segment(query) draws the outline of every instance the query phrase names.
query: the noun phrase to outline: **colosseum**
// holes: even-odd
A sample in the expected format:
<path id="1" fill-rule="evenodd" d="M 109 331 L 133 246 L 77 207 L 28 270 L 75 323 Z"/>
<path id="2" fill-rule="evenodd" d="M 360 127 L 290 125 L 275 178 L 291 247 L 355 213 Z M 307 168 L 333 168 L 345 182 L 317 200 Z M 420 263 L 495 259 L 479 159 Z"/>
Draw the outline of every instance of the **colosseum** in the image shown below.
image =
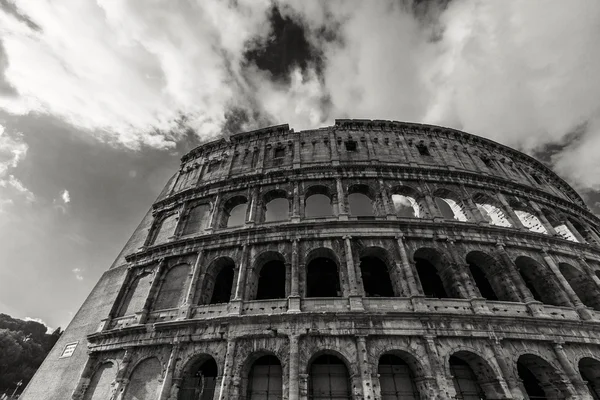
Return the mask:
<path id="1" fill-rule="evenodd" d="M 168 183 L 111 267 L 106 271 L 24 393 L 21 399 L 168 400 L 481 399 L 600 399 L 600 221 L 567 183 L 535 159 L 495 142 L 452 129 L 421 124 L 375 120 L 337 120 L 333 126 L 298 132 L 281 125 L 238 134 L 203 144 L 182 157 L 180 169 Z"/>

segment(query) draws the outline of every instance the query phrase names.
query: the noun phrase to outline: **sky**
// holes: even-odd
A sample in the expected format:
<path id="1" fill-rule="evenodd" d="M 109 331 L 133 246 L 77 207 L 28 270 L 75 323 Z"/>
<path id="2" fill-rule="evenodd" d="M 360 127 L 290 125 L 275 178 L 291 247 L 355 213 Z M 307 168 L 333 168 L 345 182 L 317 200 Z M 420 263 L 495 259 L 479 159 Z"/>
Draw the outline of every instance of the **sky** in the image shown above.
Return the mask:
<path id="1" fill-rule="evenodd" d="M 600 3 L 596 0 L 537 0 L 519 1 L 439 0 L 435 1 L 271 0 L 42 0 L 30 1 L 0 0 L 0 311 L 18 318 L 39 319 L 52 328 L 65 327 L 104 271 L 112 262 L 171 175 L 177 170 L 180 157 L 201 142 L 238 132 L 287 122 L 295 131 L 331 125 L 336 118 L 383 119 L 428 123 L 452 127 L 495 140 L 539 158 L 576 188 L 594 212 L 600 212 L 600 45 Z"/>

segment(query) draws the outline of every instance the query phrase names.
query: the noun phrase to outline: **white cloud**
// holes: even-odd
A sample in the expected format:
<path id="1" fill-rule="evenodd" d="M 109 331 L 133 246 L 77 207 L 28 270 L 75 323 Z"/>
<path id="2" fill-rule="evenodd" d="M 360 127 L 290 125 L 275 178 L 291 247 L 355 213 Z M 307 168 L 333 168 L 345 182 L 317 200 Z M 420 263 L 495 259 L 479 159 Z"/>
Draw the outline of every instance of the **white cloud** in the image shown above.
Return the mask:
<path id="1" fill-rule="evenodd" d="M 10 133 L 0 124 L 0 214 L 7 205 L 14 204 L 14 199 L 23 199 L 29 203 L 35 201 L 35 197 L 33 193 L 23 185 L 21 181 L 9 172 L 15 169 L 19 163 L 26 155 L 28 148 L 20 133 Z"/>
<path id="2" fill-rule="evenodd" d="M 62 201 L 66 204 L 70 203 L 71 199 L 70 198 L 70 194 L 68 190 L 64 189 L 61 193 L 61 197 Z"/>
<path id="3" fill-rule="evenodd" d="M 75 277 L 78 281 L 82 281 L 84 279 L 82 275 L 83 270 L 79 268 L 74 268 L 72 271 L 72 272 L 75 276 Z"/>
<path id="4" fill-rule="evenodd" d="M 25 321 L 32 321 L 37 322 L 46 326 L 47 330 L 47 331 L 45 332 L 50 333 L 54 331 L 54 329 L 50 327 L 47 323 L 40 318 L 25 317 L 24 320 Z"/>

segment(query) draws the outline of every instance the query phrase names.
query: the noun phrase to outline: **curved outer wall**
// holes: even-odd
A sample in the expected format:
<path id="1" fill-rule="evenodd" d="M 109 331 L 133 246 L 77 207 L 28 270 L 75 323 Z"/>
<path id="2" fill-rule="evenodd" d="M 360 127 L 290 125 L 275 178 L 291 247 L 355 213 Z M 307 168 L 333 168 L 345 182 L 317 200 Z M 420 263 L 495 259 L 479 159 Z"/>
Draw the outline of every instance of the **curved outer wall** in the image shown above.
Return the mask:
<path id="1" fill-rule="evenodd" d="M 147 399 L 182 399 L 193 366 L 211 358 L 217 363 L 215 399 L 246 399 L 252 378 L 253 362 L 263 355 L 276 356 L 281 366 L 281 396 L 286 399 L 308 399 L 315 387 L 313 362 L 321 353 L 335 356 L 346 366 L 351 398 L 388 399 L 380 362 L 384 354 L 396 354 L 408 367 L 418 399 L 461 397 L 454 380 L 456 359 L 470 368 L 485 398 L 528 398 L 517 365 L 525 365 L 541 383 L 547 398 L 590 398 L 595 378 L 585 371 L 600 370 L 600 261 L 598 221 L 575 191 L 541 163 L 503 145 L 458 131 L 439 127 L 387 121 L 337 120 L 335 126 L 297 133 L 283 125 L 240 134 L 203 145 L 183 157 L 179 172 L 171 179 L 111 268 L 104 274 L 25 391 L 22 399 L 67 399 L 134 398 L 143 385 Z M 332 265 L 339 282 L 329 297 L 314 297 L 315 271 Z M 260 299 L 268 265 L 279 265 L 279 280 L 267 281 L 267 286 L 281 284 L 282 296 Z M 306 199 L 316 194 L 327 197 L 331 207 L 326 216 L 310 217 Z M 221 271 L 229 267 L 234 273 L 227 300 L 214 302 Z M 269 202 L 275 198 L 289 205 L 289 212 L 283 220 L 269 221 Z M 373 287 L 372 275 L 389 282 L 389 291 L 382 297 L 378 279 Z M 229 220 L 244 205 L 241 223 L 231 224 Z M 357 196 L 370 204 L 357 215 Z M 383 266 L 384 275 L 376 275 L 374 265 Z"/>

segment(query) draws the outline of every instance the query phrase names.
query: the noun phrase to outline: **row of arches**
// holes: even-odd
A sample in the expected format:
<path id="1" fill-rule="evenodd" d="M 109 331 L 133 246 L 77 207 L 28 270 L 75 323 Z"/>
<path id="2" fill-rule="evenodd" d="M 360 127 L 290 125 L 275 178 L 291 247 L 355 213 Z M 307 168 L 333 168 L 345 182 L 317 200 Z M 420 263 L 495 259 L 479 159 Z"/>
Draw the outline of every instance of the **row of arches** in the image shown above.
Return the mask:
<path id="1" fill-rule="evenodd" d="M 388 400 L 398 400 L 431 398 L 431 390 L 440 390 L 439 384 L 434 384 L 435 378 L 424 373 L 423 361 L 403 350 L 393 350 L 383 353 L 373 365 L 372 389 L 375 399 Z M 459 350 L 452 354 L 436 373 L 447 378 L 456 399 L 472 400 L 509 398 L 504 387 L 504 382 L 512 378 L 497 370 L 490 361 L 475 353 L 467 350 Z M 355 369 L 342 354 L 332 350 L 322 350 L 312 356 L 307 364 L 302 384 L 306 388 L 307 399 L 321 400 L 342 399 L 352 400 L 358 398 L 363 378 L 355 374 Z M 234 397 L 249 400 L 278 400 L 284 398 L 284 393 L 288 387 L 285 383 L 289 372 L 275 353 L 261 352 L 250 356 L 243 365 Z M 538 355 L 528 353 L 519 356 L 512 374 L 518 379 L 517 390 L 530 399 L 563 399 L 573 396 L 563 372 Z M 181 400 L 210 400 L 222 398 L 224 373 L 223 369 L 210 354 L 198 354 L 182 368 L 180 376 L 174 379 L 170 398 Z M 161 387 L 162 367 L 157 357 L 149 357 L 136 364 L 128 377 L 128 382 L 124 389 L 123 400 L 158 399 Z M 117 376 L 115 365 L 111 362 L 105 362 L 98 367 L 92 376 L 84 400 L 106 399 L 110 394 L 110 388 Z M 570 377 L 582 381 L 592 399 L 600 399 L 600 361 L 590 357 L 583 357 L 578 364 L 579 377 Z"/>
<path id="2" fill-rule="evenodd" d="M 150 270 L 132 277 L 116 316 L 131 315 L 141 311 L 146 306 L 155 311 L 180 307 L 186 301 L 199 305 L 227 303 L 234 299 L 237 291 L 238 299 L 247 301 L 284 299 L 290 296 L 313 298 L 347 297 L 352 294 L 349 269 L 355 268 L 357 291 L 354 295 L 384 298 L 422 296 L 433 298 L 484 298 L 490 301 L 525 302 L 536 300 L 549 305 L 569 307 L 577 306 L 577 298 L 586 306 L 600 311 L 600 290 L 594 278 L 600 278 L 600 271 L 596 271 L 596 276 L 589 276 L 585 268 L 560 261 L 556 262 L 559 276 L 547 265 L 528 256 L 518 256 L 513 260 L 479 250 L 467 252 L 462 265 L 437 249 L 427 247 L 417 248 L 407 266 L 383 247 L 367 246 L 358 251 L 358 265 L 343 264 L 331 248 L 316 248 L 307 254 L 297 276 L 292 275 L 292 266 L 280 252 L 267 250 L 257 256 L 245 275 L 233 259 L 227 256 L 219 256 L 209 261 L 198 276 L 191 298 L 186 299 L 192 273 L 190 263 L 173 264 L 160 273 L 154 292 L 151 290 L 153 276 Z M 294 292 L 291 280 L 297 280 L 298 291 Z"/>
<path id="3" fill-rule="evenodd" d="M 259 196 L 234 195 L 212 205 L 206 202 L 193 205 L 184 211 L 182 221 L 178 223 L 178 212 L 168 212 L 159 219 L 151 237 L 151 242 L 156 244 L 165 242 L 174 235 L 191 235 L 213 228 L 217 229 L 243 226 L 249 223 L 265 223 L 290 220 L 294 217 L 312 219 L 347 215 L 360 219 L 380 217 L 411 218 L 436 218 L 465 222 L 486 222 L 494 226 L 520 228 L 542 234 L 556 235 L 570 241 L 596 243 L 600 241 L 600 235 L 591 227 L 587 227 L 577 219 L 517 198 L 506 199 L 500 192 L 494 195 L 479 193 L 467 197 L 458 195 L 455 191 L 445 188 L 434 190 L 431 195 L 425 194 L 410 186 L 398 186 L 391 188 L 389 195 L 385 189 L 378 190 L 367 184 L 349 184 L 345 191 L 333 190 L 327 185 L 312 185 L 307 188 L 302 198 L 282 189 L 273 189 Z"/>

